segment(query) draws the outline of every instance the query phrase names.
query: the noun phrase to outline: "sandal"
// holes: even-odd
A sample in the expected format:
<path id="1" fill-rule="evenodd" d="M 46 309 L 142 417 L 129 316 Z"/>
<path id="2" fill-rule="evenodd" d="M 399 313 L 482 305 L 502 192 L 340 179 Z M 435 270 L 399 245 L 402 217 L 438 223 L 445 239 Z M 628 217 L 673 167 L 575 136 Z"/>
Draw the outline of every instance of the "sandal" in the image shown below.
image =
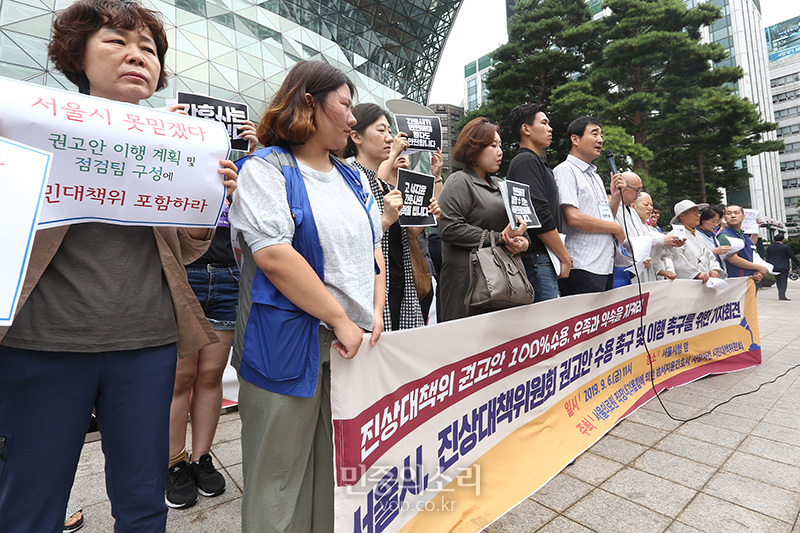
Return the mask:
<path id="1" fill-rule="evenodd" d="M 82 508 L 76 507 L 69 507 L 66 511 L 64 524 L 63 527 L 63 533 L 68 533 L 76 531 L 80 529 L 84 526 L 84 517 Z"/>

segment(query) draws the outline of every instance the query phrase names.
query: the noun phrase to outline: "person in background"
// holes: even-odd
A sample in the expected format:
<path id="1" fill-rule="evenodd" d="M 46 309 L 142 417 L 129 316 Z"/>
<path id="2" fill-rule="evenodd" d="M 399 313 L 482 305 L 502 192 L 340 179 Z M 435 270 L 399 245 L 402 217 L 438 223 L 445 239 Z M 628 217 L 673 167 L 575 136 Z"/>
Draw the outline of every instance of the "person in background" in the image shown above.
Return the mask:
<path id="1" fill-rule="evenodd" d="M 648 193 L 642 192 L 634 204 L 634 210 L 639 217 L 643 226 L 649 233 L 645 233 L 653 236 L 653 247 L 651 250 L 651 263 L 647 268 L 649 272 L 648 279 L 652 280 L 665 279 L 672 280 L 676 279 L 672 257 L 673 255 L 671 248 L 683 245 L 684 241 L 674 236 L 664 236 L 661 231 L 647 223 L 651 218 L 653 207 L 652 199 Z M 659 242 L 663 242 L 659 249 Z"/>
<path id="2" fill-rule="evenodd" d="M 782 301 L 789 301 L 790 299 L 786 297 L 786 293 L 788 282 L 788 274 L 791 267 L 790 260 L 796 267 L 800 266 L 800 262 L 792 250 L 784 241 L 784 233 L 778 233 L 775 237 L 775 242 L 771 244 L 767 247 L 765 260 L 773 265 L 773 269 L 776 273 L 776 284 L 778 292 L 778 299 Z"/>
<path id="3" fill-rule="evenodd" d="M 479 314 L 478 310 L 469 308 L 464 300 L 469 289 L 470 269 L 470 251 L 483 244 L 479 242 L 484 229 L 501 233 L 501 242 L 509 254 L 515 255 L 528 249 L 529 242 L 525 234 L 527 226 L 523 221 L 515 231 L 511 229 L 504 205 L 498 179 L 490 174 L 499 170 L 503 155 L 498 127 L 483 117 L 478 117 L 469 122 L 459 134 L 453 153 L 454 159 L 465 164 L 464 170 L 453 173 L 448 178 L 440 196 L 441 216 L 439 220 L 439 230 L 442 241 L 442 263 L 441 282 L 442 312 L 440 318 L 442 322 Z"/>
<path id="4" fill-rule="evenodd" d="M 105 460 L 106 484 L 117 531 L 165 531 L 167 514 L 164 498 L 169 435 L 169 411 L 178 357 L 186 357 L 218 341 L 189 285 L 184 265 L 204 255 L 215 229 L 111 225 L 95 222 L 38 230 L 13 325 L 0 328 L 0 512 L 3 531 L 62 532 L 69 495 L 92 412 L 96 412 Z M 165 59 L 168 43 L 158 14 L 133 1 L 80 0 L 58 13 L 53 22 L 53 37 L 48 49 L 51 63 L 86 95 L 136 105 L 167 85 Z M 236 184 L 235 165 L 224 159 L 219 170 L 230 193 Z"/>
<path id="5" fill-rule="evenodd" d="M 231 245 L 230 225 L 228 219 L 230 200 L 226 199 L 215 234 L 208 250 L 204 255 L 186 267 L 189 282 L 220 342 L 203 348 L 190 357 L 178 360 L 170 417 L 170 455 L 165 496 L 167 505 L 172 508 L 189 508 L 197 502 L 198 493 L 208 497 L 218 496 L 224 492 L 226 483 L 222 474 L 214 467 L 210 452 L 222 407 L 222 377 L 229 358 L 237 312 L 239 272 Z M 245 121 L 239 129 L 241 138 L 249 140 L 249 154 L 256 149 L 255 125 L 250 121 Z M 189 414 L 192 431 L 192 456 L 186 451 L 187 418 Z"/>
<path id="6" fill-rule="evenodd" d="M 383 331 L 385 272 L 380 215 L 370 187 L 357 170 L 333 155 L 344 149 L 356 120 L 351 111 L 355 85 L 339 70 L 321 61 L 304 61 L 293 66 L 267 108 L 257 130 L 258 141 L 265 147 L 242 162 L 240 184 L 229 211 L 230 226 L 238 232 L 242 251 L 242 270 L 232 364 L 239 370 L 239 407 L 242 423 L 242 464 L 243 468 L 242 531 L 247 532 L 332 532 L 334 519 L 333 500 L 334 489 L 330 383 L 330 350 L 347 359 L 356 356 L 366 331 L 373 346 Z"/>
<path id="7" fill-rule="evenodd" d="M 561 296 L 605 291 L 612 288 L 615 250 L 615 241 L 622 242 L 626 238 L 623 229 L 614 219 L 619 205 L 621 190 L 626 186 L 620 173 L 613 176 L 609 196 L 605 192 L 603 182 L 592 162 L 599 157 L 603 144 L 602 130 L 598 120 L 592 117 L 581 117 L 570 124 L 567 130 L 567 137 L 570 142 L 570 151 L 567 159 L 552 170 L 558 187 L 566 237 L 566 247 L 573 261 L 573 266 L 569 277 L 560 281 Z"/>
<path id="8" fill-rule="evenodd" d="M 661 212 L 659 205 L 651 199 L 652 203 L 652 213 L 650 217 L 647 222 L 649 226 L 658 232 L 662 234 L 662 231 L 658 224 Z"/>
<path id="9" fill-rule="evenodd" d="M 541 224 L 541 228 L 528 228 L 528 234 L 531 244 L 530 250 L 521 256 L 529 280 L 534 288 L 535 302 L 550 300 L 558 297 L 558 279 L 569 277 L 572 260 L 559 234 L 563 230 L 558 188 L 552 173 L 545 160 L 545 150 L 552 142 L 552 128 L 546 114 L 539 104 L 525 104 L 516 107 L 511 111 L 509 119 L 511 131 L 519 143 L 520 149 L 509 165 L 507 179 L 528 185 L 534 209 Z M 560 272 L 557 276 L 547 251 L 549 247 L 560 261 Z"/>
<path id="10" fill-rule="evenodd" d="M 731 238 L 741 239 L 744 243 L 744 247 L 735 253 L 729 254 L 725 257 L 725 267 L 729 276 L 734 277 L 749 277 L 753 279 L 759 289 L 763 274 L 767 274 L 769 270 L 766 266 L 754 262 L 755 245 L 750 238 L 742 232 L 741 227 L 744 220 L 744 212 L 740 205 L 730 205 L 725 209 L 724 218 L 726 224 L 725 228 L 718 234 L 718 240 L 721 245 L 731 246 Z"/>
<path id="11" fill-rule="evenodd" d="M 700 211 L 700 223 L 696 228 L 702 237 L 707 247 L 716 257 L 720 267 L 724 269 L 724 257 L 730 250 L 730 246 L 724 246 L 720 244 L 716 236 L 722 214 L 717 206 L 710 206 Z"/>
<path id="12" fill-rule="evenodd" d="M 714 255 L 705 243 L 697 228 L 700 222 L 700 210 L 709 206 L 705 203 L 697 204 L 688 199 L 677 203 L 674 207 L 675 216 L 670 220 L 673 226 L 679 224 L 685 227 L 686 233 L 686 240 L 684 246 L 674 251 L 673 260 L 676 274 L 679 279 L 700 279 L 704 284 L 711 278 L 727 278 L 725 270 L 719 265 Z"/>

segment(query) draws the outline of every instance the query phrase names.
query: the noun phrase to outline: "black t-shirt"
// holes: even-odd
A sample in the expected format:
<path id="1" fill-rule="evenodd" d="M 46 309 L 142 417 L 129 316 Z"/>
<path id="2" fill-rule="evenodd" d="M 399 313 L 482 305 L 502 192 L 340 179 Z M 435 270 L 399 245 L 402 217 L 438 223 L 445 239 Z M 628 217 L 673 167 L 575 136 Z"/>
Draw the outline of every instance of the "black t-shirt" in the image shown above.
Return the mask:
<path id="1" fill-rule="evenodd" d="M 221 264 L 230 265 L 235 263 L 235 259 L 231 244 L 230 233 L 230 225 L 228 219 L 229 202 L 226 199 L 215 234 L 206 253 L 189 266 L 204 266 L 210 264 Z"/>
<path id="2" fill-rule="evenodd" d="M 397 221 L 389 227 L 388 232 L 389 253 L 388 255 L 389 261 L 388 269 L 389 277 L 388 282 L 390 289 L 396 289 L 402 291 L 404 287 L 404 280 L 403 249 L 402 234 L 405 230 Z"/>
<path id="3" fill-rule="evenodd" d="M 541 223 L 541 228 L 529 228 L 528 233 L 531 242 L 530 251 L 535 252 L 544 252 L 546 248 L 537 235 L 555 229 L 561 232 L 562 224 L 562 217 L 558 189 L 552 171 L 543 159 L 530 149 L 521 148 L 518 153 L 511 161 L 508 172 L 507 179 L 513 181 L 526 184 L 530 187 L 531 198 L 537 215 Z"/>

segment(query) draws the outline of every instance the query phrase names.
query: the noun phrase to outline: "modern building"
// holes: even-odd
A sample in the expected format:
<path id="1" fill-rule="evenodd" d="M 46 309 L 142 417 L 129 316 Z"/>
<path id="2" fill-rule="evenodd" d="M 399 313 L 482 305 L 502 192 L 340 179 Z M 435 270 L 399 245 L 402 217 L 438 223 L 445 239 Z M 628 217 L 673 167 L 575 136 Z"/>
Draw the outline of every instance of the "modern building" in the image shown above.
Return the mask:
<path id="1" fill-rule="evenodd" d="M 469 63 L 464 66 L 465 89 L 464 110 L 469 111 L 476 109 L 486 101 L 488 92 L 485 82 L 486 75 L 492 67 L 492 60 L 489 55 L 485 55 L 480 58 Z"/>
<path id="2" fill-rule="evenodd" d="M 455 105 L 445 104 L 432 104 L 427 107 L 432 110 L 440 118 L 442 130 L 442 144 L 443 166 L 442 175 L 446 177 L 458 170 L 462 170 L 464 165 L 452 159 L 452 153 L 458 134 L 456 126 L 464 113 L 464 109 Z"/>
<path id="3" fill-rule="evenodd" d="M 800 219 L 797 208 L 800 197 L 800 16 L 765 28 L 769 59 L 769 73 L 775 121 L 779 124 L 777 131 L 777 137 L 785 142 L 785 148 L 780 153 L 780 167 L 787 225 L 790 235 L 800 234 Z"/>
<path id="4" fill-rule="evenodd" d="M 246 102 L 254 118 L 263 112 L 266 100 L 276 91 L 289 69 L 300 60 L 321 60 L 339 68 L 352 79 L 358 90 L 358 101 L 382 103 L 390 98 L 405 98 L 421 103 L 426 102 L 439 57 L 462 0 L 409 0 L 402 2 L 374 0 L 141 0 L 144 5 L 160 12 L 165 23 L 170 46 L 166 58 L 167 70 L 171 75 L 170 84 L 146 103 L 159 107 L 178 90 L 206 94 L 223 99 Z M 0 75 L 73 91 L 75 87 L 51 67 L 46 52 L 54 13 L 71 4 L 73 0 L 0 0 Z"/>
<path id="5" fill-rule="evenodd" d="M 722 9 L 722 16 L 712 26 L 703 29 L 705 40 L 719 44 L 729 52 L 729 57 L 716 65 L 721 66 L 740 66 L 744 71 L 744 76 L 738 83 L 736 89 L 739 95 L 757 104 L 763 120 L 774 121 L 774 115 L 769 80 L 766 42 L 761 36 L 763 30 L 759 0 L 708 0 Z M 781 185 L 779 159 L 777 152 L 766 152 L 755 156 L 749 156 L 742 163 L 752 176 L 737 187 L 727 189 L 728 202 L 759 210 L 763 218 L 782 224 L 787 219 Z M 776 133 L 770 132 L 764 136 L 766 140 L 776 140 Z M 698 0 L 686 0 L 687 8 L 698 5 Z"/>

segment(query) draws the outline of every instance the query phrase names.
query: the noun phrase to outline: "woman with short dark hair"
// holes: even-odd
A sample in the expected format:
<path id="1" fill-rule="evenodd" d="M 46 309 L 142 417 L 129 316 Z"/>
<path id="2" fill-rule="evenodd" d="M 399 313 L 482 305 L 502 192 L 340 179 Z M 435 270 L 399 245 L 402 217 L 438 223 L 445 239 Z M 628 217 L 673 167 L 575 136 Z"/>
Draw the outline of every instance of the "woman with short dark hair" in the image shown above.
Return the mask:
<path id="1" fill-rule="evenodd" d="M 60 532 L 64 524 L 64 513 L 93 408 L 102 437 L 107 488 L 117 531 L 164 531 L 168 512 L 164 500 L 169 429 L 168 424 L 177 357 L 184 357 L 217 340 L 187 281 L 184 265 L 200 257 L 206 250 L 214 230 L 83 223 L 37 231 L 16 316 L 10 328 L 0 328 L 0 518 L 3 531 Z M 56 15 L 49 58 L 84 94 L 137 105 L 167 83 L 164 60 L 168 42 L 157 14 L 132 1 L 80 0 Z M 235 187 L 235 168 L 230 161 L 220 161 L 228 189 Z"/>
<path id="2" fill-rule="evenodd" d="M 453 157 L 466 165 L 464 170 L 453 173 L 446 181 L 439 200 L 441 211 L 439 226 L 442 242 L 442 270 L 441 274 L 442 322 L 481 313 L 468 307 L 464 300 L 469 288 L 469 252 L 478 246 L 483 230 L 488 229 L 500 233 L 502 243 L 511 255 L 527 250 L 529 243 L 526 234 L 527 226 L 523 221 L 515 231 L 511 229 L 503 202 L 498 179 L 490 175 L 499 169 L 503 155 L 498 127 L 481 116 L 469 122 L 460 133 L 454 149 Z"/>
<path id="3" fill-rule="evenodd" d="M 240 375 L 239 407 L 242 420 L 242 454 L 245 485 L 242 506 L 242 529 L 246 532 L 324 532 L 333 530 L 333 463 L 330 384 L 330 355 L 332 346 L 342 358 L 354 358 L 367 331 L 374 346 L 383 330 L 385 274 L 379 214 L 367 183 L 354 168 L 332 155 L 342 150 L 356 121 L 352 113 L 353 84 L 342 72 L 323 62 L 301 62 L 294 66 L 269 105 L 256 133 L 264 147 L 242 163 L 240 184 L 228 215 L 233 228 L 239 232 L 243 259 L 233 363 Z"/>

